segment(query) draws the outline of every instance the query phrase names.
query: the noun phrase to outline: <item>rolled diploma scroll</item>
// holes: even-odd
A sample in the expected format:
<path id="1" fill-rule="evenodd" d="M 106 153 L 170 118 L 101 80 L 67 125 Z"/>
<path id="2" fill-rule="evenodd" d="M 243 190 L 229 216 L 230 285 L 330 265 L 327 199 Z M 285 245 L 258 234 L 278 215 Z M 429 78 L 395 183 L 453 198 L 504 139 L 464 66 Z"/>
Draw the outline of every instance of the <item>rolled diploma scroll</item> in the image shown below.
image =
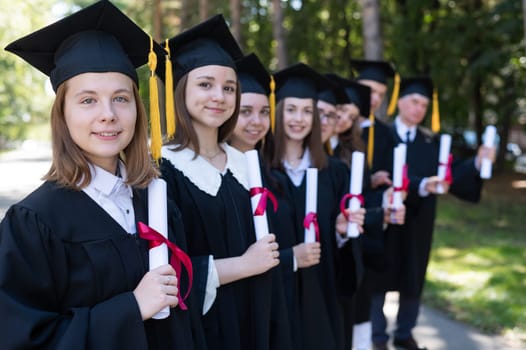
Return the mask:
<path id="1" fill-rule="evenodd" d="M 441 180 L 445 179 L 448 161 L 451 145 L 451 136 L 447 134 L 442 134 L 440 140 L 439 159 L 438 172 L 438 176 Z M 444 187 L 439 184 L 437 187 L 437 193 L 444 193 Z"/>
<path id="2" fill-rule="evenodd" d="M 262 188 L 262 182 L 258 154 L 257 150 L 250 150 L 245 153 L 247 161 L 248 173 L 248 183 L 250 189 L 255 188 Z M 253 215 L 254 226 L 255 228 L 256 240 L 258 240 L 265 235 L 269 233 L 269 228 L 267 218 L 266 209 L 263 215 Z M 252 212 L 254 213 L 259 203 L 262 194 L 257 194 L 251 197 L 251 202 Z"/>
<path id="3" fill-rule="evenodd" d="M 394 148 L 394 153 L 393 157 L 394 161 L 393 166 L 393 186 L 395 189 L 400 189 L 403 184 L 403 169 L 406 162 L 406 152 L 407 146 L 401 142 L 397 147 Z M 398 190 L 393 191 L 393 208 L 399 208 L 403 205 L 402 195 L 402 191 Z"/>
<path id="4" fill-rule="evenodd" d="M 318 174 L 318 168 L 308 168 L 306 171 L 306 198 L 305 215 L 311 212 L 316 213 L 317 207 L 317 196 Z M 314 226 L 315 225 L 311 224 L 308 229 L 305 229 L 305 243 L 311 243 L 316 241 L 315 230 Z"/>
<path id="5" fill-rule="evenodd" d="M 155 179 L 148 185 L 148 216 L 149 226 L 167 238 L 168 231 L 167 208 L 167 185 L 165 181 L 161 179 Z M 168 247 L 164 243 L 156 247 L 149 249 L 149 269 L 151 270 L 163 265 L 168 264 Z M 151 318 L 157 319 L 163 319 L 169 316 L 170 312 L 169 307 L 165 307 Z"/>
<path id="6" fill-rule="evenodd" d="M 350 178 L 350 194 L 353 195 L 349 202 L 348 208 L 352 211 L 356 211 L 361 207 L 361 203 L 359 199 L 353 196 L 362 195 L 363 176 L 364 166 L 364 152 L 352 152 L 352 158 Z M 347 237 L 354 238 L 359 236 L 359 231 L 357 223 L 349 223 L 347 227 Z"/>
<path id="7" fill-rule="evenodd" d="M 484 179 L 490 179 L 492 175 L 492 163 L 490 159 L 485 157 L 481 159 L 480 177 Z M 484 146 L 489 147 L 494 147 L 494 142 L 496 134 L 496 127 L 492 125 L 488 125 L 485 130 L 484 142 Z"/>

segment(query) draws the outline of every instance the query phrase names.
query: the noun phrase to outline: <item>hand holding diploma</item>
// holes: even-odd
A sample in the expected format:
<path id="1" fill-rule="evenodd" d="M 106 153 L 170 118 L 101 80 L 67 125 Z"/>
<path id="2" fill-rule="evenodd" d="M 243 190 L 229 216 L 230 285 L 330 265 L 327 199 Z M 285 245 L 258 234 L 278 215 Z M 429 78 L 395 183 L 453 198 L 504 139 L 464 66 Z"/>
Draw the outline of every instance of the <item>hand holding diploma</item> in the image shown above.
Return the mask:
<path id="1" fill-rule="evenodd" d="M 404 192 L 407 192 L 408 182 L 407 175 L 406 156 L 407 146 L 402 143 L 393 149 L 394 154 L 393 159 L 394 160 L 393 167 L 393 181 L 392 208 L 400 208 L 403 204 Z M 406 174 L 403 174 L 405 170 Z"/>
<path id="2" fill-rule="evenodd" d="M 363 181 L 364 161 L 365 157 L 363 152 L 353 152 L 352 154 L 350 180 L 350 193 L 344 196 L 340 204 L 340 208 L 343 215 L 348 218 L 349 223 L 347 229 L 347 237 L 354 238 L 358 237 L 361 231 L 361 226 L 351 217 L 347 217 L 350 213 L 357 212 L 363 204 L 362 189 Z M 350 199 L 349 202 L 348 211 L 343 211 L 343 204 L 346 199 Z"/>

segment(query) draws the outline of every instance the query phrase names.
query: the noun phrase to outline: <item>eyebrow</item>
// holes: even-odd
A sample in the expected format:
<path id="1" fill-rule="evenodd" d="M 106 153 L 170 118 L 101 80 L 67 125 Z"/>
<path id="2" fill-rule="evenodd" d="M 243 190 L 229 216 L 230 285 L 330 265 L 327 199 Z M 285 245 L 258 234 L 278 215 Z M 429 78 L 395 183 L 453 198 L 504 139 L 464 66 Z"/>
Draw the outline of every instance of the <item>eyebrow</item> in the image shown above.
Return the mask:
<path id="1" fill-rule="evenodd" d="M 94 90 L 90 90 L 88 89 L 86 90 L 82 90 L 75 94 L 74 93 L 74 97 L 76 97 L 85 94 L 96 94 L 98 93 Z M 118 89 L 111 94 L 126 93 L 131 94 L 132 92 L 132 90 L 125 88 L 120 88 L 122 89 Z"/>
<path id="2" fill-rule="evenodd" d="M 216 78 L 212 76 L 202 75 L 204 76 L 199 76 L 195 78 L 198 79 L 203 79 L 210 80 L 214 81 L 215 79 Z M 238 82 L 235 80 L 227 80 L 226 83 L 236 84 Z"/>

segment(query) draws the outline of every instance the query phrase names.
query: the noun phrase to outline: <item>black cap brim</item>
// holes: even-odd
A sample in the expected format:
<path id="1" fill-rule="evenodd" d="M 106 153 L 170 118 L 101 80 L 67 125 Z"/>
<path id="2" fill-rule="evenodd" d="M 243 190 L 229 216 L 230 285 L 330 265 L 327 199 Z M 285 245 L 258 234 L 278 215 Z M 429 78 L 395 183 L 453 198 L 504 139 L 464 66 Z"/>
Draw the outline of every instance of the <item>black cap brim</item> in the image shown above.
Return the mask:
<path id="1" fill-rule="evenodd" d="M 392 64 L 386 61 L 366 60 L 351 59 L 351 67 L 358 72 L 356 80 L 370 80 L 378 82 L 386 85 L 388 79 L 394 77 L 395 73 L 394 66 L 393 68 Z"/>
<path id="2" fill-rule="evenodd" d="M 297 63 L 273 74 L 276 84 L 276 100 L 279 101 L 284 98 L 288 97 L 305 98 L 311 98 L 317 100 L 319 93 L 324 90 L 329 89 L 334 87 L 330 80 L 323 76 L 307 65 L 303 63 Z"/>
<path id="3" fill-rule="evenodd" d="M 266 95 L 270 95 L 270 75 L 269 73 L 259 59 L 254 53 L 252 53 L 235 62 L 236 63 L 237 71 L 242 93 L 254 93 Z"/>

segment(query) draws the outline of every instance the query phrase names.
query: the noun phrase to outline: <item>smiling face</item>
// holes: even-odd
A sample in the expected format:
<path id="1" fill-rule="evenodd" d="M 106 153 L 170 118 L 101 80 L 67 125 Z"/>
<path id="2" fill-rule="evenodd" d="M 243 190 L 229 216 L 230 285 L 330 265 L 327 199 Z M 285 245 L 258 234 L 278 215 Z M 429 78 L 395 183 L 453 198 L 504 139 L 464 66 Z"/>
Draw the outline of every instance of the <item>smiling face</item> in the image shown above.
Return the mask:
<path id="1" fill-rule="evenodd" d="M 287 139 L 291 141 L 302 142 L 308 136 L 312 129 L 313 124 L 314 104 L 312 99 L 308 98 L 302 98 L 288 97 L 284 99 L 283 122 L 284 133 Z"/>
<path id="2" fill-rule="evenodd" d="M 429 98 L 419 94 L 414 93 L 412 94 L 406 95 L 399 99 L 398 103 L 399 113 L 401 120 L 405 125 L 410 126 L 415 126 L 420 124 L 424 120 L 427 110 L 429 103 Z"/>
<path id="3" fill-rule="evenodd" d="M 363 85 L 370 87 L 371 89 L 370 110 L 373 115 L 381 105 L 386 95 L 387 91 L 387 85 L 381 83 L 373 80 L 362 79 L 357 82 Z M 367 115 L 363 117 L 368 117 Z"/>
<path id="4" fill-rule="evenodd" d="M 254 93 L 243 93 L 241 96 L 239 116 L 234 130 L 230 140 L 232 146 L 244 152 L 254 148 L 257 143 L 264 138 L 270 127 L 270 107 L 268 97 L 265 95 Z"/>
<path id="5" fill-rule="evenodd" d="M 110 172 L 115 172 L 120 152 L 126 148 L 133 137 L 137 115 L 136 103 L 133 91 L 133 81 L 125 74 L 109 72 L 110 73 L 85 73 L 77 75 L 65 82 L 66 90 L 64 105 L 64 113 L 66 125 L 72 139 L 92 163 Z"/>
<path id="6" fill-rule="evenodd" d="M 194 69 L 188 73 L 188 78 L 186 86 L 185 99 L 186 106 L 195 128 L 210 128 L 217 129 L 233 115 L 236 105 L 236 99 L 237 77 L 235 71 L 229 67 L 214 65 L 209 65 Z"/>
<path id="7" fill-rule="evenodd" d="M 358 107 L 354 104 L 344 104 L 342 105 L 338 105 L 337 110 L 337 120 L 335 130 L 336 134 L 340 134 L 350 129 L 355 121 L 359 116 L 359 111 Z"/>

